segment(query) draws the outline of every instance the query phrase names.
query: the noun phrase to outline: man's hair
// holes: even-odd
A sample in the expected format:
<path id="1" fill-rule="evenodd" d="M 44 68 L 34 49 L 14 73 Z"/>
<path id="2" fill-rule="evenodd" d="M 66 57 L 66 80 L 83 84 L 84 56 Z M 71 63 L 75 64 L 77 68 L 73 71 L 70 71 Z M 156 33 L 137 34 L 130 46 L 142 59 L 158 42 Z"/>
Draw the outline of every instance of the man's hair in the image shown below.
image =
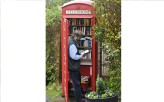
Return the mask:
<path id="1" fill-rule="evenodd" d="M 79 30 L 75 30 L 72 34 L 72 37 L 76 37 L 74 36 L 79 37 L 80 37 L 84 34 Z"/>

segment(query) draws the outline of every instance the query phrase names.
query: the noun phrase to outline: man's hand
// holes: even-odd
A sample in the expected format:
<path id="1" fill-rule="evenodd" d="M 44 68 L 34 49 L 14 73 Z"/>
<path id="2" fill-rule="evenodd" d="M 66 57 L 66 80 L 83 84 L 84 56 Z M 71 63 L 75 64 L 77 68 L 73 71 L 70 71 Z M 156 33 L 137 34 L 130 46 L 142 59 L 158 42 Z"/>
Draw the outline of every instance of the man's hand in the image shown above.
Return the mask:
<path id="1" fill-rule="evenodd" d="M 79 51 L 80 55 L 83 51 Z"/>
<path id="2" fill-rule="evenodd" d="M 87 55 L 85 52 L 82 56 L 83 56 L 83 57 Z"/>

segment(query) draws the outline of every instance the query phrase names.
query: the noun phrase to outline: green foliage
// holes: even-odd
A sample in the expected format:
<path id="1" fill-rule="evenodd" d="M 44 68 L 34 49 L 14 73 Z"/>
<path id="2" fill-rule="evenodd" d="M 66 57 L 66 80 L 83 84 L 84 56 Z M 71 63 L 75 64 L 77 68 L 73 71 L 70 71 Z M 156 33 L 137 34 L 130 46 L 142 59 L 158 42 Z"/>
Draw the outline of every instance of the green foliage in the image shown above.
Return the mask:
<path id="1" fill-rule="evenodd" d="M 56 25 L 60 26 L 61 25 L 61 21 L 60 23 L 61 19 L 61 16 L 62 12 L 58 10 L 58 6 L 61 6 L 65 3 L 61 0 L 57 0 L 53 1 L 47 2 L 46 7 L 46 26 L 52 26 Z"/>
<path id="2" fill-rule="evenodd" d="M 55 98 L 61 95 L 62 93 L 62 88 L 60 91 L 56 91 L 58 87 L 61 87 L 61 84 L 57 83 L 52 83 L 46 86 L 46 97 L 50 97 L 51 99 L 51 101 L 49 102 L 53 102 Z"/>
<path id="3" fill-rule="evenodd" d="M 61 25 L 61 13 L 62 15 L 61 11 L 58 10 L 58 6 L 64 5 L 62 4 L 65 3 L 60 0 L 54 0 L 56 1 L 52 1 L 48 2 L 47 0 L 46 7 L 46 84 L 50 83 L 48 82 L 52 83 L 57 81 L 59 75 L 60 59 L 60 52 L 59 54 L 60 46 L 60 41 Z"/>
<path id="4" fill-rule="evenodd" d="M 51 83 L 56 82 L 59 77 L 60 60 L 60 47 L 61 31 L 61 19 L 62 11 L 60 11 L 58 10 L 58 6 L 62 6 L 64 3 L 64 1 L 67 2 L 71 0 L 57 0 L 48 2 L 48 0 L 46 0 L 46 84 Z"/>
<path id="5" fill-rule="evenodd" d="M 98 95 L 97 95 L 95 96 L 94 97 L 94 98 L 98 98 Z"/>
<path id="6" fill-rule="evenodd" d="M 105 93 L 107 94 L 107 95 L 111 97 L 115 94 L 111 91 L 109 91 Z"/>
<path id="7" fill-rule="evenodd" d="M 107 87 L 109 87 L 110 91 L 114 91 L 119 93 L 119 97 L 121 97 L 121 0 L 94 0 L 95 2 L 94 8 L 96 9 L 95 14 L 94 14 L 97 20 L 97 22 L 95 26 L 94 25 L 95 40 L 99 43 L 97 44 L 101 44 L 101 47 L 103 51 L 106 55 L 106 58 L 104 62 L 103 61 L 103 66 L 109 69 L 109 75 L 110 79 L 106 82 L 108 82 Z"/>
<path id="8" fill-rule="evenodd" d="M 109 96 L 113 96 L 115 94 L 111 91 L 107 93 Z"/>
<path id="9" fill-rule="evenodd" d="M 102 98 L 106 98 L 108 96 L 106 94 L 102 94 L 101 96 Z"/>
<path id="10" fill-rule="evenodd" d="M 98 74 L 96 82 L 96 91 L 99 95 L 100 94 L 104 93 L 105 89 L 105 85 L 102 78 L 99 77 L 99 74 Z"/>
<path id="11" fill-rule="evenodd" d="M 90 92 L 88 95 L 88 97 L 93 98 L 94 98 L 96 93 L 94 92 Z"/>

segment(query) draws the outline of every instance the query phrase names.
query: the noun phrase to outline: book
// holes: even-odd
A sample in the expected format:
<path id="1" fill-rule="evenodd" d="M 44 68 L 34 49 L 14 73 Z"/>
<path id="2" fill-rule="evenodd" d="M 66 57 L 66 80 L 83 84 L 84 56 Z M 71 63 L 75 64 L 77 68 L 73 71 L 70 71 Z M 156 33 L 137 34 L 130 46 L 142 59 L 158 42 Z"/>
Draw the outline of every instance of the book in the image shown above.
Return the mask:
<path id="1" fill-rule="evenodd" d="M 78 25 L 82 25 L 82 19 L 78 19 Z"/>
<path id="2" fill-rule="evenodd" d="M 86 35 L 86 27 L 84 25 L 84 35 Z"/>
<path id="3" fill-rule="evenodd" d="M 87 31 L 86 35 L 90 35 L 90 27 L 86 27 L 86 33 Z"/>
<path id="4" fill-rule="evenodd" d="M 92 35 L 91 27 L 90 26 L 90 31 L 89 35 Z"/>
<path id="5" fill-rule="evenodd" d="M 88 42 L 89 42 L 89 47 L 92 47 L 92 43 L 90 39 Z"/>
<path id="6" fill-rule="evenodd" d="M 84 44 L 85 38 L 82 38 L 80 39 L 81 43 L 80 41 L 81 44 L 79 45 L 84 46 Z"/>
<path id="7" fill-rule="evenodd" d="M 73 31 L 72 34 L 76 29 L 77 31 L 77 27 L 73 27 Z"/>
<path id="8" fill-rule="evenodd" d="M 86 40 L 84 40 L 83 45 L 85 48 L 86 46 Z"/>
<path id="9" fill-rule="evenodd" d="M 91 19 L 89 19 L 89 25 L 91 25 Z"/>
<path id="10" fill-rule="evenodd" d="M 73 32 L 73 27 L 70 27 L 70 34 L 74 33 Z"/>
<path id="11" fill-rule="evenodd" d="M 87 19 L 87 25 L 89 25 L 89 19 Z"/>
<path id="12" fill-rule="evenodd" d="M 88 59 L 91 59 L 91 49 L 89 53 L 88 55 L 89 55 Z"/>
<path id="13" fill-rule="evenodd" d="M 72 25 L 74 25 L 74 19 L 72 19 Z"/>
<path id="14" fill-rule="evenodd" d="M 72 21 L 72 25 L 77 25 L 77 22 L 75 18 L 73 18 Z"/>
<path id="15" fill-rule="evenodd" d="M 78 42 L 78 48 L 80 45 L 80 39 Z"/>
<path id="16" fill-rule="evenodd" d="M 69 25 L 72 25 L 72 19 L 69 19 Z"/>
<path id="17" fill-rule="evenodd" d="M 86 47 L 88 47 L 88 40 L 85 40 L 86 43 L 85 44 Z"/>
<path id="18" fill-rule="evenodd" d="M 88 50 L 86 50 L 82 52 L 81 55 L 86 54 L 87 54 L 91 51 Z"/>

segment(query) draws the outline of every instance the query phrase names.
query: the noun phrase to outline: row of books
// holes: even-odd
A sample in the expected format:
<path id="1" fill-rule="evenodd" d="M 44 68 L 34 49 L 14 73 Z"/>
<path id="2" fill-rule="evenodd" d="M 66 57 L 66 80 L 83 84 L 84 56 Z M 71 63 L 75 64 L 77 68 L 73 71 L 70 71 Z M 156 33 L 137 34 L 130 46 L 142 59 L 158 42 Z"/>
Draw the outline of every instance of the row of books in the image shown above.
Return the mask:
<path id="1" fill-rule="evenodd" d="M 70 34 L 72 34 L 75 30 L 79 30 L 82 31 L 83 35 L 92 35 L 92 30 L 91 29 L 93 28 L 84 26 L 82 27 L 72 27 L 71 25 L 70 30 Z"/>
<path id="2" fill-rule="evenodd" d="M 81 47 L 92 47 L 92 38 L 90 37 L 84 37 L 86 38 L 81 38 L 78 42 L 78 46 Z"/>
<path id="3" fill-rule="evenodd" d="M 89 76 L 81 76 L 81 82 L 87 82 L 89 80 Z"/>
<path id="4" fill-rule="evenodd" d="M 91 25 L 91 19 L 84 19 L 78 18 L 80 19 L 75 18 L 71 18 L 70 20 L 69 18 L 69 25 Z"/>
<path id="5" fill-rule="evenodd" d="M 81 58 L 83 59 L 91 59 L 91 55 L 92 51 L 90 49 L 90 52 L 85 56 Z M 79 50 L 79 52 L 82 51 L 86 51 L 84 50 Z"/>
<path id="6" fill-rule="evenodd" d="M 89 76 L 81 76 L 81 82 L 85 82 L 84 83 L 89 81 Z M 70 82 L 72 82 L 72 79 L 70 79 Z"/>

